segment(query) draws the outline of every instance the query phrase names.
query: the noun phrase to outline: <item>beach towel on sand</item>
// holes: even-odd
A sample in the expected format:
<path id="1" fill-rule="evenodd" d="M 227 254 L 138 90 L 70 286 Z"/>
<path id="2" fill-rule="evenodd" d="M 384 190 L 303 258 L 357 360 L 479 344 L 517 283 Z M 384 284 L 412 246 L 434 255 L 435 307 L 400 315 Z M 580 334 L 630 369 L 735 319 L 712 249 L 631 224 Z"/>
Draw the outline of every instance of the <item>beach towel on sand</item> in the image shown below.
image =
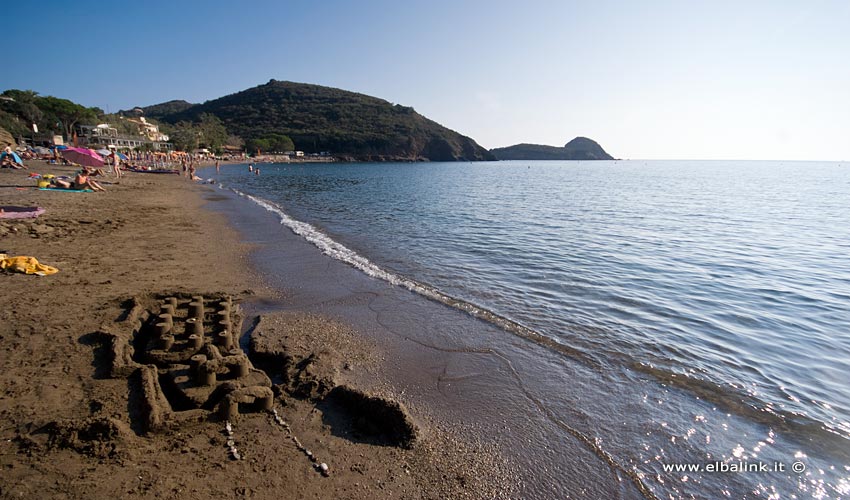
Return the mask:
<path id="1" fill-rule="evenodd" d="M 40 207 L 31 207 L 9 206 L 0 206 L 0 219 L 9 219 L 32 218 L 38 217 L 40 214 L 44 213 L 45 209 Z"/>
<path id="2" fill-rule="evenodd" d="M 89 193 L 94 192 L 90 189 L 85 189 L 81 190 L 75 189 L 70 189 L 54 187 L 52 188 L 38 188 L 38 190 L 45 191 L 69 192 L 82 193 Z"/>
<path id="3" fill-rule="evenodd" d="M 59 269 L 39 263 L 36 258 L 27 256 L 15 256 L 4 258 L 0 261 L 0 269 L 12 272 L 19 272 L 27 274 L 50 275 L 57 273 Z"/>

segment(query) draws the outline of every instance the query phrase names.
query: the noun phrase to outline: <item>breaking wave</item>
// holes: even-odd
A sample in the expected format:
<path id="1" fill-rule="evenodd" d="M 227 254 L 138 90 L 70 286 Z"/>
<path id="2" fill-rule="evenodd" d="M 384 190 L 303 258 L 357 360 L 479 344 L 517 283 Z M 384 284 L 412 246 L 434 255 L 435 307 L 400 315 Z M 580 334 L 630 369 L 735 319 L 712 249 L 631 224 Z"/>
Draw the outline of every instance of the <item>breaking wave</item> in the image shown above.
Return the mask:
<path id="1" fill-rule="evenodd" d="M 597 361 L 588 353 L 566 345 L 521 324 L 478 305 L 451 296 L 433 287 L 382 268 L 365 257 L 330 237 L 311 224 L 292 218 L 278 205 L 271 201 L 230 188 L 238 195 L 249 200 L 279 217 L 280 223 L 318 248 L 323 254 L 350 265 L 372 277 L 403 288 L 445 305 L 462 311 L 476 318 L 493 324 L 509 332 L 540 344 L 567 355 L 578 358 L 593 365 L 598 365 Z"/>

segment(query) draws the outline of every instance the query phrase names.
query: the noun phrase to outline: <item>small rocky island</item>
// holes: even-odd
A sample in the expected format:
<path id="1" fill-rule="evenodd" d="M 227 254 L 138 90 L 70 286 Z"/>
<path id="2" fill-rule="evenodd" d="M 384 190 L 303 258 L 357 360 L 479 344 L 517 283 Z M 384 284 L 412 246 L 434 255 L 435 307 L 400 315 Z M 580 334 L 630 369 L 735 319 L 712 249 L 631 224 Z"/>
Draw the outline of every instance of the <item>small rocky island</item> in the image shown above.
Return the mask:
<path id="1" fill-rule="evenodd" d="M 577 137 L 562 147 L 522 143 L 508 147 L 491 149 L 490 152 L 499 160 L 578 160 L 582 161 L 589 160 L 615 160 L 599 144 L 589 138 Z"/>

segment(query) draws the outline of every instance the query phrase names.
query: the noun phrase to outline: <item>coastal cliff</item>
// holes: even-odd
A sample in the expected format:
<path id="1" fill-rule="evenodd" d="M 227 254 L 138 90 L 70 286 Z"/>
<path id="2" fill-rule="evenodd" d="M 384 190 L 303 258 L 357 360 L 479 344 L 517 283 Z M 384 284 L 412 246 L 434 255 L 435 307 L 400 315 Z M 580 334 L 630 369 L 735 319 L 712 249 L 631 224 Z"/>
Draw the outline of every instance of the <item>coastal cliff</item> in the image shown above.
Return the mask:
<path id="1" fill-rule="evenodd" d="M 220 119 L 230 133 L 246 139 L 259 138 L 272 134 L 285 135 L 292 139 L 297 148 L 308 153 L 327 151 L 343 159 L 363 161 L 466 161 L 495 160 L 494 156 L 470 138 L 453 131 L 417 113 L 413 108 L 396 104 L 371 96 L 317 85 L 272 80 L 265 84 L 200 104 L 184 107 L 181 101 L 176 112 L 161 113 L 167 106 L 157 105 L 140 109 L 148 116 L 173 124 L 183 121 L 197 122 L 203 113 L 210 114 Z"/>
<path id="2" fill-rule="evenodd" d="M 532 144 L 519 144 L 507 147 L 491 149 L 490 152 L 499 160 L 579 160 L 583 161 L 590 160 L 614 160 L 598 143 L 588 138 L 582 137 L 577 137 L 562 147 Z"/>

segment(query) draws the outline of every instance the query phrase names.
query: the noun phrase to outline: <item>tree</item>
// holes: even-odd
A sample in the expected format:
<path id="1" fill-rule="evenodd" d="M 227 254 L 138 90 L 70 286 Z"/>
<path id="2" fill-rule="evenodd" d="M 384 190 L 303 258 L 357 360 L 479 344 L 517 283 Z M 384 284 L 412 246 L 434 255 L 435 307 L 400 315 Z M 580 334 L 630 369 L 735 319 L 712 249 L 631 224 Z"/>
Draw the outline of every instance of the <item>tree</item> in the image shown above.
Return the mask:
<path id="1" fill-rule="evenodd" d="M 270 142 L 266 139 L 250 139 L 246 141 L 246 149 L 249 154 L 258 154 L 264 151 L 268 151 L 270 147 Z"/>
<path id="2" fill-rule="evenodd" d="M 22 120 L 14 114 L 7 112 L 0 108 L 0 129 L 4 129 L 10 133 L 13 137 L 17 137 L 25 135 L 28 133 L 28 129 L 24 124 Z"/>
<path id="3" fill-rule="evenodd" d="M 18 102 L 22 102 L 27 101 L 31 102 L 38 97 L 38 92 L 32 90 L 28 90 L 8 89 L 2 93 L 3 96 L 11 98 Z"/>
<path id="4" fill-rule="evenodd" d="M 94 122 L 97 118 L 97 111 L 93 108 L 88 108 L 66 99 L 62 99 L 51 96 L 46 96 L 35 101 L 38 107 L 47 115 L 53 115 L 60 124 L 67 136 L 72 136 L 75 125 L 83 121 Z"/>
<path id="5" fill-rule="evenodd" d="M 180 122 L 170 128 L 169 134 L 170 140 L 178 150 L 191 151 L 197 148 L 199 143 L 198 138 L 198 131 L 192 123 L 186 122 Z"/>
<path id="6" fill-rule="evenodd" d="M 171 141 L 178 150 L 192 151 L 201 147 L 206 147 L 218 153 L 229 138 L 227 131 L 221 121 L 213 115 L 201 114 L 198 123 L 183 121 L 171 126 L 164 125 L 161 130 L 168 135 Z"/>
<path id="7" fill-rule="evenodd" d="M 204 113 L 199 116 L 200 121 L 197 127 L 199 134 L 199 142 L 215 152 L 220 152 L 222 147 L 228 139 L 228 133 L 221 120 L 213 115 Z"/>
<path id="8" fill-rule="evenodd" d="M 277 134 L 272 134 L 266 137 L 269 143 L 269 150 L 275 152 L 280 152 L 293 151 L 295 148 L 294 144 L 290 137 L 285 135 Z"/>
<path id="9" fill-rule="evenodd" d="M 40 124 L 42 119 L 44 118 L 44 114 L 35 102 L 39 98 L 37 92 L 30 90 L 23 91 L 14 89 L 10 89 L 3 92 L 2 96 L 14 99 L 11 101 L 4 101 L 4 109 L 23 120 L 26 124 L 26 128 L 31 130 L 32 124 Z"/>
<path id="10" fill-rule="evenodd" d="M 234 135 L 229 135 L 226 141 L 226 145 L 238 148 L 244 148 L 245 142 L 241 137 Z"/>

